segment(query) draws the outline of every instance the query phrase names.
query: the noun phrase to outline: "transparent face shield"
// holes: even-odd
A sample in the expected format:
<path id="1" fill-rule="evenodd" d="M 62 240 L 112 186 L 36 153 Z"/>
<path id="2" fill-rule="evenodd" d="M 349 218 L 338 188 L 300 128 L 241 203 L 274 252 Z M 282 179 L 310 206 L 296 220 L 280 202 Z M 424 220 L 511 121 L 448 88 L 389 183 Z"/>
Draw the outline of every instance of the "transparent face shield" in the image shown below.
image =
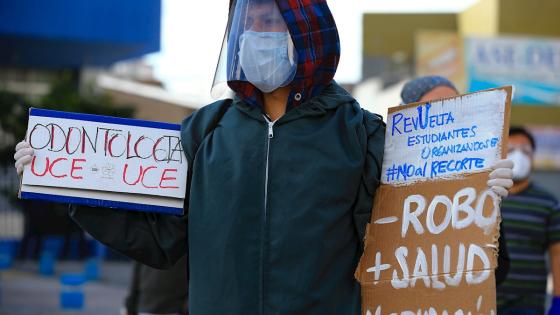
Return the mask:
<path id="1" fill-rule="evenodd" d="M 214 98 L 222 98 L 228 90 L 227 81 L 243 81 L 250 82 L 261 91 L 267 93 L 281 87 L 289 85 L 294 78 L 297 68 L 297 55 L 289 32 L 285 22 L 274 0 L 237 0 L 231 7 L 230 15 L 215 75 L 211 93 Z"/>

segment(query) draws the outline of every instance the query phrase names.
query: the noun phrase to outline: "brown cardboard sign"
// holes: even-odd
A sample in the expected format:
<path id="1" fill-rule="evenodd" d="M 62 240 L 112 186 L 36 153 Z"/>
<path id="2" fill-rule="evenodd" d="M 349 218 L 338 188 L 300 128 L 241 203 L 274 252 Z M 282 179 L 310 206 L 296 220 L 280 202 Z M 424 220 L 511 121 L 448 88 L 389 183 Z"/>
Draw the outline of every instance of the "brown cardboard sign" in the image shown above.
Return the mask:
<path id="1" fill-rule="evenodd" d="M 367 315 L 398 314 L 496 314 L 494 269 L 497 265 L 497 260 L 500 213 L 500 198 L 487 187 L 488 174 L 495 161 L 505 156 L 506 152 L 502 149 L 507 143 L 511 94 L 511 86 L 428 103 L 418 103 L 389 109 L 387 123 L 385 153 L 382 171 L 382 184 L 376 192 L 371 221 L 367 229 L 364 252 L 355 274 L 362 287 L 362 313 Z"/>

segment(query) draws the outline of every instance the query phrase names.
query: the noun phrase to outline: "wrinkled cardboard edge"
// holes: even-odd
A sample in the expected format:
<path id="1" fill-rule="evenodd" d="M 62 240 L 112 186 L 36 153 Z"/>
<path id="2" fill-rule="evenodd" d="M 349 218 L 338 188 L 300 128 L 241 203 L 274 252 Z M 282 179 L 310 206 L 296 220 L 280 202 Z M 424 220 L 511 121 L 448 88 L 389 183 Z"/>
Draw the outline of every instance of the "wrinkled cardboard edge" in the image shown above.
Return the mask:
<path id="1" fill-rule="evenodd" d="M 500 144 L 500 154 L 502 159 L 507 158 L 507 152 L 509 137 L 511 110 L 512 94 L 513 86 L 505 86 L 502 87 L 479 91 L 462 95 L 460 97 L 491 91 L 502 90 L 506 92 L 506 96 L 504 112 L 504 117 L 502 135 L 502 140 Z M 374 283 L 363 280 L 363 276 L 360 272 L 364 263 L 365 251 L 369 240 L 368 235 L 370 234 L 371 224 L 374 217 L 374 212 L 375 200 L 378 196 L 379 190 L 376 190 L 372 207 L 371 216 L 369 221 L 366 226 L 365 235 L 362 243 L 364 247 L 354 274 L 355 279 L 362 285 L 371 285 Z M 502 221 L 501 211 L 500 210 L 494 230 L 494 235 L 492 251 L 494 254 L 494 258 L 496 261 L 496 268 L 498 267 L 497 260 L 499 252 L 500 225 Z M 417 102 L 400 106 L 388 108 L 388 113 L 392 113 L 399 110 L 425 104 L 427 102 Z M 454 96 L 430 101 L 430 102 L 447 100 L 456 98 L 459 96 Z M 483 271 L 481 270 L 472 270 L 475 271 Z M 496 272 L 492 269 L 492 273 Z"/>

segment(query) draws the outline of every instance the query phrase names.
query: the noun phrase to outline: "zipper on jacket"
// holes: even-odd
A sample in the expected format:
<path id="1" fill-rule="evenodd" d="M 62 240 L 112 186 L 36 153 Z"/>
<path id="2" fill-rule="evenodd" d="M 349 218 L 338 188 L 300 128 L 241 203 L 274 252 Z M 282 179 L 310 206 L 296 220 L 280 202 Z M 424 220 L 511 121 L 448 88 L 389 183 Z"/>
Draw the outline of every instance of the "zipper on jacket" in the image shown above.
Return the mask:
<path id="1" fill-rule="evenodd" d="M 273 126 L 275 122 L 276 121 L 269 121 L 267 117 L 268 130 L 267 149 L 266 158 L 265 179 L 265 188 L 264 195 L 265 199 L 264 208 L 264 214 L 266 219 L 267 211 L 267 204 L 268 184 L 269 162 L 270 142 L 274 135 L 273 130 Z"/>
<path id="2" fill-rule="evenodd" d="M 260 278 L 261 281 L 260 286 L 260 313 L 264 315 L 264 290 L 265 282 L 264 277 L 265 251 L 265 247 L 267 216 L 268 195 L 269 167 L 269 162 L 270 148 L 271 140 L 274 136 L 273 128 L 275 121 L 271 121 L 266 115 L 263 115 L 267 124 L 267 134 L 266 155 L 265 174 L 264 197 L 264 201 L 263 224 L 261 230 L 261 255 Z"/>
<path id="3" fill-rule="evenodd" d="M 268 185 L 269 163 L 270 144 L 271 140 L 274 136 L 273 127 L 276 121 L 271 121 L 266 115 L 262 115 L 264 116 L 268 126 L 267 148 L 266 153 L 265 175 L 264 199 L 264 217 L 266 220 L 267 216 L 267 205 Z"/>

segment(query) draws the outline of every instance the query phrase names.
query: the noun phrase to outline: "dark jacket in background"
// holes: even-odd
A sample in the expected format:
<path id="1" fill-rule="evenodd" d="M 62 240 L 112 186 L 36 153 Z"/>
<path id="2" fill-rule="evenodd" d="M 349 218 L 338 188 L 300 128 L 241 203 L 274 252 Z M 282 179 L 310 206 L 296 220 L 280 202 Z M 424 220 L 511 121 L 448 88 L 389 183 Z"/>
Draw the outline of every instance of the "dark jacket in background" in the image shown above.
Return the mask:
<path id="1" fill-rule="evenodd" d="M 509 251 L 508 253 L 506 238 L 502 222 L 500 222 L 499 250 L 498 255 L 498 265 L 495 272 L 495 280 L 497 285 L 505 281 L 510 268 L 510 262 Z"/>

